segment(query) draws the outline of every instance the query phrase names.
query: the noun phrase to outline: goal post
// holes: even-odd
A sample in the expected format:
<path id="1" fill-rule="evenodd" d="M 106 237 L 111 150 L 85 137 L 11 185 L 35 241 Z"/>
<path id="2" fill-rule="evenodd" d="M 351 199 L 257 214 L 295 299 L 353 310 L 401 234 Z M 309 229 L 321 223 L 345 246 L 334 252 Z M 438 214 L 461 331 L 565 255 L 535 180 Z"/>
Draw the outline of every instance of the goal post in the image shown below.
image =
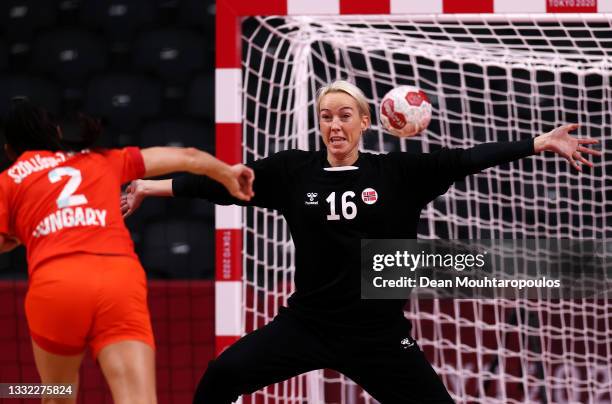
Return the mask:
<path id="1" fill-rule="evenodd" d="M 285 149 L 320 150 L 314 100 L 316 88 L 339 77 L 353 81 L 365 92 L 374 113 L 372 129 L 364 136 L 361 149 L 373 152 L 435 150 L 441 146 L 468 147 L 487 141 L 523 139 L 544 132 L 561 123 L 579 122 L 581 135 L 601 138 L 603 151 L 609 149 L 612 120 L 612 14 L 612 0 L 420 0 L 270 0 L 264 1 L 216 0 L 216 156 L 229 163 L 248 162 Z M 412 300 L 408 312 L 414 335 L 457 402 L 612 402 L 612 301 L 606 300 L 513 301 L 509 300 Z M 418 232 L 421 238 L 537 238 L 612 239 L 612 161 L 607 153 L 596 161 L 595 169 L 579 175 L 570 171 L 563 159 L 537 156 L 506 166 L 492 168 L 459 184 L 423 209 Z M 243 335 L 269 322 L 293 290 L 293 243 L 283 218 L 265 209 L 216 206 L 215 342 L 217 355 Z M 318 371 L 257 392 L 246 402 L 269 403 L 371 403 L 375 402 L 343 376 L 327 371 Z M 383 132 L 376 109 L 386 90 L 401 84 L 414 85 L 426 91 L 434 106 L 433 122 L 425 133 L 417 138 L 400 140 Z"/>

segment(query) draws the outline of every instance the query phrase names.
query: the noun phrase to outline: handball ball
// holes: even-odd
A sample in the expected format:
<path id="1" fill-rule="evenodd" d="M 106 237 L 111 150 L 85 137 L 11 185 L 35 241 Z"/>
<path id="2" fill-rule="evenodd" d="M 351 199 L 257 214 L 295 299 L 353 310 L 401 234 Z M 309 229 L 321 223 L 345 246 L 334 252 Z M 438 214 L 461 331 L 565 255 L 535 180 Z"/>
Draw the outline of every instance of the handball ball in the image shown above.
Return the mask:
<path id="1" fill-rule="evenodd" d="M 383 126 L 392 134 L 399 137 L 408 137 L 417 135 L 429 125 L 432 114 L 432 106 L 426 94 L 421 90 L 412 86 L 400 86 L 391 90 L 384 96 L 380 106 L 380 115 Z"/>

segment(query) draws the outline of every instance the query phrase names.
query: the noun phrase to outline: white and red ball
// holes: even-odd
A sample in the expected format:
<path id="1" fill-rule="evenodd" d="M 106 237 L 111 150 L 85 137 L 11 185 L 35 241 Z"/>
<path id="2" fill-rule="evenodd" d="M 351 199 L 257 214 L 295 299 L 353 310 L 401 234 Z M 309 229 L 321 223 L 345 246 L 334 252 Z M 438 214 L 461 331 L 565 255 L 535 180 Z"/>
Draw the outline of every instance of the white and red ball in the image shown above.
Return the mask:
<path id="1" fill-rule="evenodd" d="M 426 94 L 421 90 L 412 86 L 399 86 L 389 91 L 383 98 L 380 107 L 380 115 L 383 126 L 392 134 L 399 137 L 409 137 L 418 134 L 428 126 L 431 120 L 432 112 L 432 106 Z"/>

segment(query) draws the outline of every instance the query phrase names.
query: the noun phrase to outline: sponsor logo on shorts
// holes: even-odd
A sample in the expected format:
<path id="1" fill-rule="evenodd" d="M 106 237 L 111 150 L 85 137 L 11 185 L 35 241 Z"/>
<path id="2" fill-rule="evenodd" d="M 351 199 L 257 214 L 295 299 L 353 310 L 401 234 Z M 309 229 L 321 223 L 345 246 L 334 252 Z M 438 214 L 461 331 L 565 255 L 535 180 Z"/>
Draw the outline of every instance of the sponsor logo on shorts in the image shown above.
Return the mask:
<path id="1" fill-rule="evenodd" d="M 400 343 L 403 349 L 407 349 L 415 345 L 415 341 L 410 338 L 411 337 L 407 337 L 403 339 L 402 339 Z"/>

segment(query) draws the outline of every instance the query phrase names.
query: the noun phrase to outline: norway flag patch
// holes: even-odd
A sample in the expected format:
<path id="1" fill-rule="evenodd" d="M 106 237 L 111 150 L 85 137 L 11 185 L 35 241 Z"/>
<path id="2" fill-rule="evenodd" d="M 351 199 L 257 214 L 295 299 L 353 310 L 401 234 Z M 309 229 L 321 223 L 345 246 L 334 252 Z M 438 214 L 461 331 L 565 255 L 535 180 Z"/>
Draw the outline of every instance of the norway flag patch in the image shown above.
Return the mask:
<path id="1" fill-rule="evenodd" d="M 367 188 L 363 190 L 361 195 L 363 202 L 369 205 L 374 204 L 378 199 L 378 195 L 376 191 L 371 188 Z"/>

